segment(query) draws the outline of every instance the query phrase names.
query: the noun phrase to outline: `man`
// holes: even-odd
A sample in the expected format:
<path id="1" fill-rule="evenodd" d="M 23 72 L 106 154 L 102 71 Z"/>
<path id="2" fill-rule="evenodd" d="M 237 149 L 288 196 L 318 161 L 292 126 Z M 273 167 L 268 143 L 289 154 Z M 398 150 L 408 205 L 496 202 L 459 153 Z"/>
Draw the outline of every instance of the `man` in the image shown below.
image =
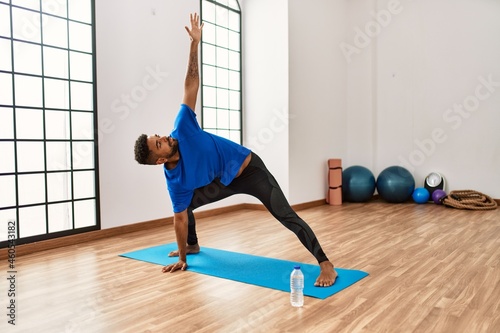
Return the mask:
<path id="1" fill-rule="evenodd" d="M 333 284 L 337 276 L 335 270 L 323 251 L 313 231 L 291 208 L 278 184 L 259 157 L 248 149 L 231 141 L 203 131 L 196 120 L 195 107 L 199 86 L 198 50 L 203 24 L 199 24 L 199 15 L 190 14 L 191 28 L 185 27 L 191 39 L 188 67 L 185 80 L 183 101 L 174 124 L 174 129 L 168 137 L 156 135 L 148 136 L 142 134 L 137 140 L 135 146 L 135 158 L 140 164 L 163 165 L 174 212 L 174 229 L 179 250 L 171 252 L 168 256 L 179 256 L 178 262 L 164 267 L 162 272 L 174 272 L 178 270 L 184 270 L 188 267 L 186 255 L 190 253 L 196 253 L 200 250 L 196 233 L 193 210 L 203 205 L 220 200 L 234 194 L 241 193 L 252 195 L 259 199 L 276 219 L 289 229 L 294 232 L 305 247 L 315 256 L 320 266 L 320 274 L 314 285 L 326 287 Z"/>

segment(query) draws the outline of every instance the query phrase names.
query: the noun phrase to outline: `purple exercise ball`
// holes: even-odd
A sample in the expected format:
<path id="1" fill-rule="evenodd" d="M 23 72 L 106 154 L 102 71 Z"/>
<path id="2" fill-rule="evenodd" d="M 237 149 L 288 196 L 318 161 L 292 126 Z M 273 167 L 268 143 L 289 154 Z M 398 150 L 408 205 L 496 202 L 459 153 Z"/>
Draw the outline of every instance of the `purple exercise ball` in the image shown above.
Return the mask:
<path id="1" fill-rule="evenodd" d="M 435 203 L 439 205 L 442 204 L 442 199 L 447 195 L 446 192 L 440 189 L 436 189 L 432 194 L 432 199 L 434 202 Z"/>

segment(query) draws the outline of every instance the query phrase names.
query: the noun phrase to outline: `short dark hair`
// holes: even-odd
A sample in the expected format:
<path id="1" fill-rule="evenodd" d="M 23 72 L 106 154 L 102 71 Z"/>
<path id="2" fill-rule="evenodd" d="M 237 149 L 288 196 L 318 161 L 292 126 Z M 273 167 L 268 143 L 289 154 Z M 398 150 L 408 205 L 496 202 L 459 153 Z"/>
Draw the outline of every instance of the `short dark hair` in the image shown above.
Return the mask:
<path id="1" fill-rule="evenodd" d="M 138 163 L 147 165 L 156 164 L 154 160 L 154 157 L 147 144 L 147 135 L 145 134 L 141 134 L 138 138 L 135 143 L 134 151 L 135 155 L 135 159 Z"/>

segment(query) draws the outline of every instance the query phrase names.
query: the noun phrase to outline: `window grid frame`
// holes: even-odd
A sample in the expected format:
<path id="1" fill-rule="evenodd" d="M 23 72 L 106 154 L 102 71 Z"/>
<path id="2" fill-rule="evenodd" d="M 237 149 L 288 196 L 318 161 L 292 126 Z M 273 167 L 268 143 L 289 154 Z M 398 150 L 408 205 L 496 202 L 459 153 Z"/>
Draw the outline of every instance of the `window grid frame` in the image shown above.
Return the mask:
<path id="1" fill-rule="evenodd" d="M 237 10 L 216 0 L 200 0 L 200 15 L 202 22 L 206 22 L 212 25 L 216 28 L 219 27 L 231 32 L 238 33 L 239 51 L 228 47 L 224 47 L 217 44 L 217 40 L 213 43 L 204 41 L 202 33 L 201 50 L 201 66 L 202 74 L 204 66 L 209 66 L 214 68 L 215 72 L 220 68 L 228 71 L 228 74 L 232 72 L 239 73 L 239 90 L 229 88 L 222 88 L 217 85 L 217 73 L 215 76 L 216 81 L 214 85 L 205 84 L 203 74 L 201 78 L 201 107 L 202 128 L 208 132 L 216 134 L 220 131 L 225 131 L 230 134 L 235 132 L 239 133 L 239 144 L 243 144 L 243 100 L 242 77 L 242 21 L 241 8 L 239 1 L 235 0 L 239 10 Z M 238 14 L 239 20 L 238 26 L 239 32 L 229 27 L 217 24 L 217 19 L 215 22 L 205 21 L 203 18 L 203 2 L 206 2 Z M 217 52 L 215 52 L 215 65 L 208 64 L 204 62 L 204 45 L 214 46 L 215 50 L 219 48 L 239 53 L 239 70 L 230 69 L 229 63 L 227 68 L 217 65 Z M 217 89 L 225 90 L 229 93 L 232 92 L 239 92 L 239 109 L 232 109 L 228 101 L 228 107 L 218 107 L 217 96 Z M 216 88 L 215 102 L 215 106 L 206 106 L 204 103 L 204 87 Z M 215 109 L 216 114 L 215 123 L 216 127 L 207 127 L 204 114 L 205 108 Z M 225 110 L 228 114 L 228 119 L 229 123 L 226 129 L 217 125 L 218 119 L 218 110 Z M 230 122 L 230 116 L 231 112 L 239 112 L 239 128 L 232 128 Z M 234 141 L 231 137 L 229 139 Z"/>
<path id="2" fill-rule="evenodd" d="M 95 5 L 95 0 L 89 0 L 91 24 L 70 18 L 68 2 L 66 2 L 66 17 L 44 12 L 40 1 L 40 8 L 37 10 L 2 1 L 1 5 L 9 6 L 10 24 L 10 37 L 0 35 L 0 39 L 9 40 L 11 56 L 10 71 L 0 70 L 0 73 L 10 75 L 12 87 L 12 104 L 0 104 L 0 108 L 12 109 L 12 138 L 1 138 L 0 142 L 13 142 L 14 172 L 0 172 L 0 176 L 14 176 L 15 196 L 15 206 L 0 206 L 0 211 L 15 209 L 16 238 L 15 244 L 23 244 L 92 231 L 100 229 L 99 171 L 98 150 L 98 125 L 97 102 Z M 40 42 L 20 39 L 14 37 L 13 8 L 29 11 L 39 16 Z M 41 74 L 25 73 L 15 71 L 15 42 L 25 43 L 40 46 Z M 44 149 L 43 171 L 19 171 L 18 154 L 18 146 L 19 142 L 42 142 Z M 25 106 L 16 104 L 16 75 L 39 78 L 41 82 L 41 106 Z M 42 113 L 42 139 L 19 139 L 17 131 L 17 109 L 38 110 Z M 31 236 L 21 237 L 20 214 L 20 209 L 44 206 L 45 214 L 45 233 L 37 234 Z M 19 177 L 24 175 L 43 175 L 45 186 L 43 190 L 44 200 L 34 203 L 20 204 Z M 44 53 L 44 47 L 48 47 L 67 51 L 67 78 L 45 76 Z M 66 20 L 66 39 L 67 47 L 44 44 L 43 19 L 44 15 Z M 67 82 L 68 94 L 67 108 L 46 107 L 45 84 L 45 78 Z M 68 120 L 68 137 L 64 139 L 47 139 L 46 113 L 47 109 L 51 111 L 67 112 Z M 65 142 L 69 145 L 68 169 L 48 170 L 47 142 Z M 71 202 L 71 228 L 60 231 L 50 232 L 49 210 L 51 206 Z M 71 191 L 67 200 L 49 200 L 48 175 L 54 173 L 69 173 L 68 181 L 71 185 Z M 75 79 L 71 78 L 71 51 L 92 56 L 92 81 Z M 91 28 L 91 53 L 71 48 L 70 41 L 70 22 L 83 24 Z M 92 110 L 81 110 L 72 108 L 71 83 L 83 83 L 92 85 Z M 72 118 L 73 112 L 81 112 L 93 114 L 93 139 L 74 139 Z M 74 168 L 74 149 L 72 145 L 77 142 L 93 143 L 93 168 Z M 94 172 L 93 196 L 75 198 L 74 172 L 87 172 Z M 93 213 L 95 225 L 75 228 L 75 202 L 83 202 L 81 201 L 93 202 L 95 209 Z M 0 248 L 8 247 L 9 239 L 0 241 Z"/>

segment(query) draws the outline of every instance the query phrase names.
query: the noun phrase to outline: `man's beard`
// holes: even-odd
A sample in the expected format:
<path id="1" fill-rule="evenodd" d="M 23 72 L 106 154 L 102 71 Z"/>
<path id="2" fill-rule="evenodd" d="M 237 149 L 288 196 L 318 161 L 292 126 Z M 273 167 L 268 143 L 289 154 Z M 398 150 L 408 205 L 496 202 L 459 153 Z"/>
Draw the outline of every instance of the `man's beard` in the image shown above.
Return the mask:
<path id="1" fill-rule="evenodd" d="M 172 149 L 170 153 L 168 154 L 166 158 L 168 159 L 172 157 L 176 154 L 177 154 L 178 150 L 178 141 L 174 139 L 169 136 L 167 141 L 169 145 Z"/>

